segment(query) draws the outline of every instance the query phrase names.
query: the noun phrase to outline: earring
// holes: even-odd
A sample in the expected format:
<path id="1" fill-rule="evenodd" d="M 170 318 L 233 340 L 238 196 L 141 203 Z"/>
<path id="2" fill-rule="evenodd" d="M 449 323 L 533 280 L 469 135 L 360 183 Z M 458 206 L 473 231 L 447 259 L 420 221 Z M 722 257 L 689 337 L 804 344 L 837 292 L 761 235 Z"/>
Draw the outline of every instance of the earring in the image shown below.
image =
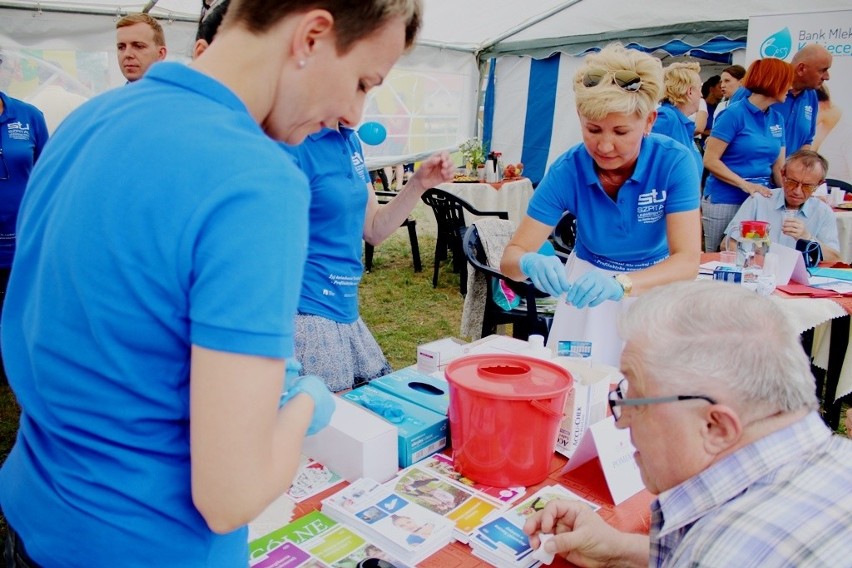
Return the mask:
<path id="1" fill-rule="evenodd" d="M 306 61 L 303 59 L 302 59 L 298 61 L 298 67 L 299 69 L 303 69 L 306 65 Z"/>

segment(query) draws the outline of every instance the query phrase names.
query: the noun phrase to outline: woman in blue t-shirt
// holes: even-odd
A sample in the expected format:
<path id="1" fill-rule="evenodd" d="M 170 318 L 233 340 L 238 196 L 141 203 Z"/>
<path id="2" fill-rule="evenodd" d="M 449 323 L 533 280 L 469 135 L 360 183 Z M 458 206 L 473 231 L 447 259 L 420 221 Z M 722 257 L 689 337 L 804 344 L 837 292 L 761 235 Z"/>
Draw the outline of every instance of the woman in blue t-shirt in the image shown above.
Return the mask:
<path id="1" fill-rule="evenodd" d="M 500 268 L 509 277 L 520 280 L 529 277 L 538 288 L 554 296 L 566 295 L 556 312 L 549 339 L 550 346 L 560 340 L 592 340 L 592 356 L 597 362 L 617 364 L 621 349 L 614 325 L 626 303 L 620 301 L 626 296 L 640 294 L 657 285 L 696 277 L 700 252 L 699 197 L 699 175 L 688 150 L 679 142 L 651 133 L 662 88 L 661 62 L 652 56 L 614 44 L 588 56 L 574 77 L 574 92 L 584 140 L 553 162 L 530 202 L 527 213 L 504 252 Z M 566 210 L 577 217 L 577 236 L 574 250 L 565 268 L 557 258 L 536 253 Z"/>
<path id="2" fill-rule="evenodd" d="M 20 100 L 10 97 L 0 90 L 0 314 L 1 314 L 16 244 L 16 224 L 19 208 L 30 173 L 48 138 L 48 132 L 43 114 L 39 109 Z M 7 380 L 2 361 L 0 359 L 0 384 L 5 384 Z"/>
<path id="3" fill-rule="evenodd" d="M 704 165 L 710 173 L 706 182 L 702 204 L 702 218 L 704 234 L 704 250 L 709 253 L 717 251 L 727 226 L 747 197 L 755 192 L 766 197 L 771 196 L 770 188 L 781 186 L 781 169 L 785 160 L 784 125 L 781 115 L 771 107 L 784 101 L 793 78 L 793 68 L 787 63 L 779 59 L 768 58 L 753 61 L 741 85 L 752 91 L 748 98 L 731 104 L 717 120 L 705 145 Z"/>
<path id="4" fill-rule="evenodd" d="M 700 175 L 703 170 L 702 157 L 695 144 L 694 136 L 695 132 L 695 123 L 688 117 L 697 111 L 701 98 L 701 91 L 702 85 L 699 73 L 700 65 L 694 62 L 674 63 L 665 68 L 663 75 L 664 83 L 664 91 L 662 100 L 657 112 L 657 117 L 651 132 L 670 137 L 684 145 L 690 153 L 695 162 L 697 171 Z"/>

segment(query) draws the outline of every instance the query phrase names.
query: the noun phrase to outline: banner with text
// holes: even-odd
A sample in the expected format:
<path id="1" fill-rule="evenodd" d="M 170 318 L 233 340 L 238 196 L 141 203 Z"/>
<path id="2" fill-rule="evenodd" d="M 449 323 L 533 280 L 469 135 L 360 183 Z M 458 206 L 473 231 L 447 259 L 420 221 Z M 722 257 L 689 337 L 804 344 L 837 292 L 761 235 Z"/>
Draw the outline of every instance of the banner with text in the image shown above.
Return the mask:
<path id="1" fill-rule="evenodd" d="M 808 44 L 814 43 L 822 45 L 833 55 L 830 80 L 824 83 L 827 88 L 828 100 L 820 101 L 817 116 L 817 128 L 813 148 L 829 160 L 829 177 L 852 182 L 852 10 L 790 14 L 750 17 L 749 22 L 745 66 L 757 58 L 776 57 L 790 62 L 795 53 Z"/>

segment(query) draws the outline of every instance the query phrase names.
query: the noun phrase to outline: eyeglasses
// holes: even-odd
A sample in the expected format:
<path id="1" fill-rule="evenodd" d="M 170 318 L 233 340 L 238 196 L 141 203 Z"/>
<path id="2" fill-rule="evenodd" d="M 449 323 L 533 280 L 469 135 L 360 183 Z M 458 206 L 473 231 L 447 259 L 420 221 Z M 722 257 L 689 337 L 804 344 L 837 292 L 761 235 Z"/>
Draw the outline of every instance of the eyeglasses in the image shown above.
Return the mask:
<path id="1" fill-rule="evenodd" d="M 635 398 L 631 399 L 625 398 L 628 388 L 627 379 L 622 379 L 618 384 L 615 390 L 610 392 L 608 396 L 609 406 L 616 421 L 620 420 L 622 413 L 621 406 L 637 406 L 666 403 L 689 400 L 703 400 L 715 405 L 718 402 L 709 397 L 701 395 L 676 395 L 664 397 L 650 398 Z"/>
<path id="2" fill-rule="evenodd" d="M 583 75 L 583 85 L 586 87 L 593 87 L 598 85 L 603 81 L 605 77 L 610 76 L 615 84 L 623 90 L 629 92 L 636 92 L 642 87 L 642 81 L 640 77 L 636 72 L 628 70 L 620 70 L 612 71 L 601 69 L 590 69 Z"/>
<path id="3" fill-rule="evenodd" d="M 10 172 L 7 164 L 5 158 L 3 150 L 2 145 L 0 145 L 0 165 L 3 165 L 0 168 L 0 181 L 6 181 L 10 179 Z M 2 140 L 0 140 L 0 144 L 2 144 Z"/>
<path id="4" fill-rule="evenodd" d="M 820 184 L 807 184 L 803 182 L 784 176 L 782 178 L 784 188 L 791 191 L 797 189 L 800 185 L 803 193 L 810 193 L 814 191 L 818 188 Z"/>

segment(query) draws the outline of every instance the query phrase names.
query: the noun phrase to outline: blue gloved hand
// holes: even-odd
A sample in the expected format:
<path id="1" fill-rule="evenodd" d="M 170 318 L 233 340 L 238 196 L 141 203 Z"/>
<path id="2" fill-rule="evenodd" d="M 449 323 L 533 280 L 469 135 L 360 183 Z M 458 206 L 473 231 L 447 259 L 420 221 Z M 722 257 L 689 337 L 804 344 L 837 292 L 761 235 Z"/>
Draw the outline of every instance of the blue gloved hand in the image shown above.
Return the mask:
<path id="1" fill-rule="evenodd" d="M 308 394 L 314 401 L 313 417 L 306 433 L 309 436 L 315 434 L 328 425 L 336 408 L 333 396 L 322 379 L 314 375 L 307 375 L 297 379 L 292 387 L 282 394 L 279 404 L 279 408 L 283 406 L 291 399 L 300 393 Z"/>
<path id="2" fill-rule="evenodd" d="M 286 360 L 285 373 L 285 379 L 283 391 L 285 392 L 291 389 L 300 377 L 302 366 L 295 358 L 290 358 Z"/>
<path id="3" fill-rule="evenodd" d="M 582 275 L 574 282 L 566 297 L 566 302 L 573 304 L 576 308 L 594 307 L 607 300 L 620 301 L 624 295 L 624 288 L 612 276 L 597 270 L 593 270 Z"/>
<path id="4" fill-rule="evenodd" d="M 566 275 L 565 267 L 557 256 L 548 256 L 536 253 L 525 253 L 520 259 L 519 265 L 520 269 L 532 282 L 536 288 L 552 296 L 557 297 L 571 288 Z"/>

